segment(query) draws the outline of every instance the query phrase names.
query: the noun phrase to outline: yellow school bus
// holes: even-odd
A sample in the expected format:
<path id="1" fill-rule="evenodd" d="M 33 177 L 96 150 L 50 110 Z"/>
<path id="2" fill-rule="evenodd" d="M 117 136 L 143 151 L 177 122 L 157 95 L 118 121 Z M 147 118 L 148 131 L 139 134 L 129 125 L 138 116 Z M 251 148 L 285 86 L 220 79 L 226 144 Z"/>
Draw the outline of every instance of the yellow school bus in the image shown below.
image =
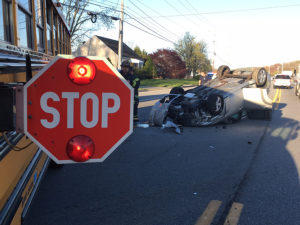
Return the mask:
<path id="1" fill-rule="evenodd" d="M 16 116 L 18 84 L 24 84 L 33 76 L 57 54 L 71 54 L 69 29 L 57 4 L 51 0 L 0 0 L 0 225 L 6 225 L 10 224 L 17 225 L 22 224 L 22 221 L 26 220 L 26 215 L 43 176 L 47 169 L 50 159 L 34 144 L 22 133 L 22 129 L 18 128 L 18 117 Z"/>

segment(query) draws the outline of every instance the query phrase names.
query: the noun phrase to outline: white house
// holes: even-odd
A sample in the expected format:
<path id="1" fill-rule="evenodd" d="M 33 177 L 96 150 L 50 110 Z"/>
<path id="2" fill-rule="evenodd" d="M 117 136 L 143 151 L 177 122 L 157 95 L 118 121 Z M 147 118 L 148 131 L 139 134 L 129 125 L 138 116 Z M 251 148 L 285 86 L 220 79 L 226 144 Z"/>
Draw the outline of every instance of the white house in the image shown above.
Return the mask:
<path id="1" fill-rule="evenodd" d="M 90 39 L 82 45 L 77 48 L 77 50 L 73 52 L 73 55 L 78 56 L 96 56 L 105 57 L 112 63 L 114 67 L 117 67 L 118 57 L 118 41 L 103 37 L 94 35 L 91 39 Z M 138 56 L 135 52 L 124 43 L 123 44 L 123 54 L 122 61 L 129 61 L 133 66 L 138 68 L 142 68 L 144 62 L 142 58 Z"/>

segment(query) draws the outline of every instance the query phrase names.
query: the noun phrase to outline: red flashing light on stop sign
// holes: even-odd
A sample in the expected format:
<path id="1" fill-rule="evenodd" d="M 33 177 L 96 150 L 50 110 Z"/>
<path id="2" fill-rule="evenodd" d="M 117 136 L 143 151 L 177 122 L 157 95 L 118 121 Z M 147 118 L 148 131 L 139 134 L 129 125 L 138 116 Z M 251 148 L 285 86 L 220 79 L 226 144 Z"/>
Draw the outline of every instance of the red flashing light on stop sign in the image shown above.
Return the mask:
<path id="1" fill-rule="evenodd" d="M 91 83 L 94 79 L 95 77 L 96 69 L 94 63 L 90 60 L 84 57 L 77 57 L 70 62 L 68 66 L 68 75 L 69 77 L 74 83 L 83 85 Z"/>
<path id="2" fill-rule="evenodd" d="M 74 161 L 79 162 L 84 162 L 90 159 L 94 155 L 95 149 L 94 142 L 87 136 L 83 135 L 79 135 L 70 139 L 68 143 L 67 142 L 67 147 L 66 149 L 68 157 Z"/>

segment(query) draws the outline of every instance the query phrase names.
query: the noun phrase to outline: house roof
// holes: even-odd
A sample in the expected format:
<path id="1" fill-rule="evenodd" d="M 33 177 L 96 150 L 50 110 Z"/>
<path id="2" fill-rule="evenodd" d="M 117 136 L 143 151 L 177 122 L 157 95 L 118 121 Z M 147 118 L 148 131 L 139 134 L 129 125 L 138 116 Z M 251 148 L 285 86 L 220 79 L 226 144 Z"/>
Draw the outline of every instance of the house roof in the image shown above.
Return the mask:
<path id="1" fill-rule="evenodd" d="M 106 44 L 107 46 L 117 54 L 118 54 L 118 41 L 103 37 L 99 36 L 96 35 L 96 37 Z M 144 60 L 139 56 L 129 47 L 124 43 L 123 44 L 123 57 L 132 58 L 142 60 Z"/>

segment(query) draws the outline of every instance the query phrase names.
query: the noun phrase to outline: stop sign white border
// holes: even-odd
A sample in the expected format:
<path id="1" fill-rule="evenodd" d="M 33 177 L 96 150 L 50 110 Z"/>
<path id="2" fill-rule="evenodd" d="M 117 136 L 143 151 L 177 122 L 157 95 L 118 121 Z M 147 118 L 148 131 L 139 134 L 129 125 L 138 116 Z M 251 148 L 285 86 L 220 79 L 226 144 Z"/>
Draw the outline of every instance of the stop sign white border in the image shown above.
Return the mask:
<path id="1" fill-rule="evenodd" d="M 24 133 L 39 147 L 54 161 L 58 164 L 78 163 L 72 160 L 59 160 L 49 151 L 37 140 L 28 132 L 27 125 L 27 118 L 28 120 L 27 113 L 27 88 L 31 85 L 58 60 L 62 58 L 67 59 L 72 59 L 77 57 L 70 55 L 57 55 L 54 59 L 41 70 L 31 79 L 24 85 Z M 103 162 L 133 131 L 133 108 L 134 90 L 132 87 L 118 71 L 112 65 L 105 57 L 87 56 L 81 56 L 93 60 L 100 60 L 105 62 L 105 63 L 117 76 L 128 88 L 130 91 L 131 96 L 130 107 L 130 128 L 128 132 L 114 145 L 109 149 L 106 154 L 102 157 L 98 159 L 91 159 L 84 162 L 83 163 Z M 61 150 L 66 152 L 66 149 Z"/>

